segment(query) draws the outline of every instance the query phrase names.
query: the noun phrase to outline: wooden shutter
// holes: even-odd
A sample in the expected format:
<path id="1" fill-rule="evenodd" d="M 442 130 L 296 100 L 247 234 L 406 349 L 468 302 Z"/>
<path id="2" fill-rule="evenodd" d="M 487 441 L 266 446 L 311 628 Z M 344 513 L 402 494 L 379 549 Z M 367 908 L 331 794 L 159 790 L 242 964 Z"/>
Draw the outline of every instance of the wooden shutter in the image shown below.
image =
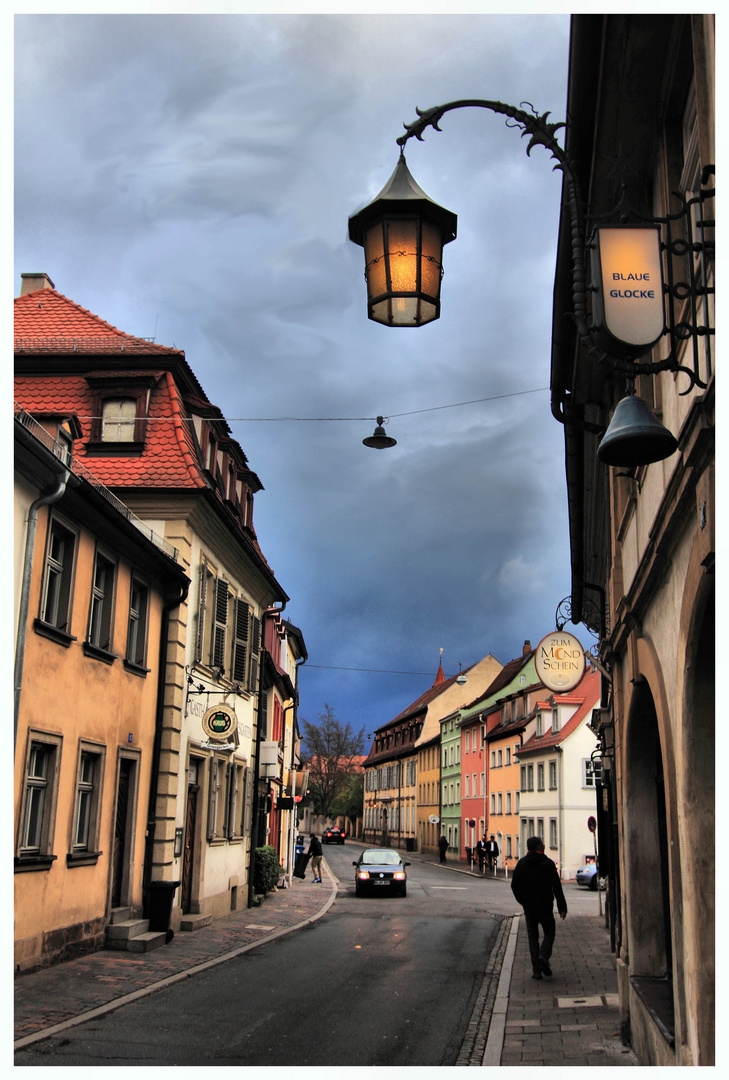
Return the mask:
<path id="1" fill-rule="evenodd" d="M 252 821 L 253 785 L 253 771 L 252 767 L 246 767 L 245 772 L 244 816 L 243 823 L 243 835 L 249 837 L 251 833 Z"/>
<path id="2" fill-rule="evenodd" d="M 211 663 L 213 667 L 225 671 L 226 651 L 225 653 L 228 617 L 229 595 L 228 584 L 219 578 L 216 579 L 215 598 L 214 629 Z"/>
<path id="3" fill-rule="evenodd" d="M 259 667 L 259 658 L 261 643 L 261 621 L 255 616 L 251 614 L 250 629 L 249 669 L 248 684 L 250 691 L 255 693 L 258 687 Z"/>
<path id="4" fill-rule="evenodd" d="M 195 658 L 198 663 L 203 663 L 205 625 L 207 590 L 207 568 L 204 562 L 200 568 L 200 581 L 198 605 L 198 616 L 197 635 L 195 649 Z"/>
<path id="5" fill-rule="evenodd" d="M 249 632 L 250 610 L 248 603 L 240 598 L 236 598 L 235 605 L 233 653 L 232 662 L 232 680 L 244 686 L 246 685 Z"/>

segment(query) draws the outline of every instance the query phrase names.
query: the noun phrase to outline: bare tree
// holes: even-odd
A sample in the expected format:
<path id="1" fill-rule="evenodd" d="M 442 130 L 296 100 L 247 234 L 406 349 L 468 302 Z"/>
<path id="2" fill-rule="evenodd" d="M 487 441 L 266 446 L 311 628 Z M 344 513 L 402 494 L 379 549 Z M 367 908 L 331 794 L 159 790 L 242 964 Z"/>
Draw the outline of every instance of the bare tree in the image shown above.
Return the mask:
<path id="1" fill-rule="evenodd" d="M 355 734 L 349 722 L 343 723 L 337 719 L 334 709 L 325 703 L 323 713 L 318 714 L 318 724 L 311 723 L 301 718 L 301 725 L 303 738 L 302 763 L 309 766 L 309 778 L 308 789 L 313 801 L 314 814 L 329 816 L 340 793 L 352 776 L 354 759 L 363 754 L 365 727 Z"/>

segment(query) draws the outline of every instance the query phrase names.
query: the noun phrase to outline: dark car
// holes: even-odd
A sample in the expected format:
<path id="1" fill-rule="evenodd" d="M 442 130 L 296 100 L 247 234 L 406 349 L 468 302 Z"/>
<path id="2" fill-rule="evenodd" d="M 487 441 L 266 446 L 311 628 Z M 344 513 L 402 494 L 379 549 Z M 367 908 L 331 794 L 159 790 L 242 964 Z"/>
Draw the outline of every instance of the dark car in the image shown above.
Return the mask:
<path id="1" fill-rule="evenodd" d="M 403 896 L 407 896 L 407 874 L 405 868 L 411 864 L 403 861 L 397 851 L 390 849 L 365 849 L 357 861 L 352 864 L 356 867 L 355 878 L 355 895 L 360 896 L 367 892 L 390 891 Z"/>
<path id="2" fill-rule="evenodd" d="M 323 832 L 322 837 L 323 843 L 335 843 L 344 844 L 345 840 L 345 835 L 343 830 L 335 826 L 326 828 Z"/>

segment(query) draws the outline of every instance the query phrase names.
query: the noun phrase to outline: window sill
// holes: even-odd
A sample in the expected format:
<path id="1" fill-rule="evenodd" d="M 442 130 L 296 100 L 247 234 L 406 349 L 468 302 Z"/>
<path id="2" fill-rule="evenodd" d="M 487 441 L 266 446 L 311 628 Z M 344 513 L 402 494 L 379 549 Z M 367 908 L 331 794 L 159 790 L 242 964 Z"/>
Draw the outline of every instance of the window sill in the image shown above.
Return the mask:
<path id="1" fill-rule="evenodd" d="M 53 855 L 28 855 L 24 856 L 16 856 L 14 860 L 14 869 L 15 873 L 33 871 L 45 871 L 50 869 L 58 856 Z"/>
<path id="2" fill-rule="evenodd" d="M 630 976 L 629 982 L 633 988 L 657 1026 L 663 1037 L 671 1047 L 675 1047 L 675 1023 L 672 980 L 665 978 Z"/>
<path id="3" fill-rule="evenodd" d="M 145 442 L 130 441 L 128 442 L 90 442 L 86 444 L 86 451 L 89 456 L 139 456 L 143 454 L 145 449 Z"/>
<path id="4" fill-rule="evenodd" d="M 124 664 L 125 669 L 131 673 L 141 677 L 145 677 L 152 670 L 144 666 L 125 659 Z"/>
<path id="5" fill-rule="evenodd" d="M 95 646 L 88 642 L 83 642 L 83 648 L 84 654 L 90 657 L 101 661 L 110 665 L 118 658 L 117 655 Z"/>
<path id="6" fill-rule="evenodd" d="M 40 619 L 36 618 L 33 625 L 36 632 L 42 636 L 46 637 L 67 648 L 78 639 L 76 637 L 60 629 L 52 624 L 47 623 Z"/>
<path id="7" fill-rule="evenodd" d="M 85 852 L 68 853 L 66 856 L 66 863 L 69 868 L 80 866 L 96 865 L 103 852 L 93 852 L 83 851 Z"/>

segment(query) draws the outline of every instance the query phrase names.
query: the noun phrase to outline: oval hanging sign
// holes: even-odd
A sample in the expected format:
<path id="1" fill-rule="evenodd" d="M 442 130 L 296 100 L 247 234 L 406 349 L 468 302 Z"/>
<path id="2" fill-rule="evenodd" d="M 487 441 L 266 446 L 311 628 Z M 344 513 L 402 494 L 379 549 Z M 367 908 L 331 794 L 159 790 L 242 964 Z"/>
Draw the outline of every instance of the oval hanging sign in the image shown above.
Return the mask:
<path id="1" fill-rule="evenodd" d="M 434 815 L 430 815 L 428 819 L 429 823 L 434 824 L 438 824 L 440 820 L 438 816 Z"/>
<path id="2" fill-rule="evenodd" d="M 215 741 L 226 742 L 237 729 L 237 719 L 234 709 L 230 706 L 223 703 L 207 709 L 202 718 L 202 726 L 205 733 L 209 738 Z"/>
<path id="3" fill-rule="evenodd" d="M 584 676 L 586 663 L 584 651 L 578 639 L 571 634 L 561 631 L 556 631 L 542 638 L 535 651 L 535 664 L 538 677 L 547 688 L 557 692 L 565 692 L 575 688 Z"/>

